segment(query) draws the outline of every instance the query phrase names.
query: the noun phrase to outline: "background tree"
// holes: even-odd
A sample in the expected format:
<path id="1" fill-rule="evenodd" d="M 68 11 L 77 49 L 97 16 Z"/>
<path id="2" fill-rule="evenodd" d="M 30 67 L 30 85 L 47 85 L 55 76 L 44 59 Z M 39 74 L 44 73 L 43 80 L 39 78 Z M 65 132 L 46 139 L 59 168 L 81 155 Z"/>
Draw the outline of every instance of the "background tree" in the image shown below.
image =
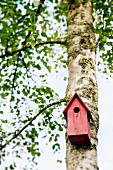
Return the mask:
<path id="1" fill-rule="evenodd" d="M 40 145 L 37 139 L 43 134 L 43 137 L 46 137 L 46 141 L 52 142 L 52 147 L 54 151 L 58 151 L 60 147 L 59 139 L 60 133 L 65 127 L 65 121 L 61 112 L 59 114 L 56 122 L 56 117 L 54 115 L 55 108 L 59 108 L 62 102 L 69 100 L 75 90 L 79 93 L 93 113 L 94 117 L 94 124 L 92 124 L 92 144 L 90 148 L 72 148 L 68 142 L 69 147 L 67 151 L 67 169 L 75 169 L 75 158 L 72 153 L 80 151 L 76 159 L 78 163 L 82 159 L 88 162 L 87 166 L 83 162 L 82 164 L 76 163 L 81 168 L 90 168 L 97 169 L 96 150 L 97 140 L 96 135 L 98 127 L 97 102 L 97 86 L 95 76 L 95 52 L 98 48 L 101 52 L 101 58 L 103 59 L 105 66 L 103 72 L 106 73 L 112 73 L 112 54 L 113 50 L 112 44 L 113 32 L 112 15 L 113 7 L 112 1 L 108 0 L 93 1 L 93 9 L 90 0 L 84 1 L 79 0 L 77 1 L 50 0 L 48 1 L 42 0 L 34 2 L 32 1 L 15 1 L 9 0 L 7 1 L 2 1 L 0 5 L 1 10 L 0 29 L 1 44 L 0 47 L 0 86 L 1 104 L 0 111 L 1 117 L 0 134 L 1 161 L 1 165 L 3 165 L 4 160 L 10 152 L 18 158 L 25 154 L 31 164 L 25 166 L 25 169 L 33 169 L 36 163 L 36 156 L 40 156 L 41 153 L 39 147 Z M 55 77 L 60 70 L 67 67 L 67 63 L 69 68 L 69 82 L 65 99 L 59 99 L 58 95 L 54 89 L 52 89 L 48 77 L 50 75 L 54 72 Z M 16 169 L 17 164 L 15 159 L 12 163 L 4 168 L 8 169 Z M 34 121 L 39 114 L 40 116 L 39 121 Z M 66 46 L 68 50 L 68 64 L 66 58 L 67 55 Z M 67 34 L 67 20 L 68 22 L 68 37 Z M 69 155 L 71 159 L 74 163 L 69 160 Z M 98 40 L 97 42 L 95 39 L 95 35 Z M 87 155 L 91 156 L 91 160 Z M 93 95 L 89 95 L 90 92 Z M 89 72 L 91 75 L 88 76 Z"/>

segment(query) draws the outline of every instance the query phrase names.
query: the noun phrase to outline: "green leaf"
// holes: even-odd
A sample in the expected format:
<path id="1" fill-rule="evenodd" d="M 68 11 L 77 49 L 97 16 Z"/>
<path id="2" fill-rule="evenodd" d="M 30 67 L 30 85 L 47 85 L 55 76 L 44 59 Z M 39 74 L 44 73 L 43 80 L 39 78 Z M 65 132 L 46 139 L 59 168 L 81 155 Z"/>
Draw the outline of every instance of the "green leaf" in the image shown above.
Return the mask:
<path id="1" fill-rule="evenodd" d="M 64 131 L 63 130 L 62 126 L 59 126 L 58 130 L 60 131 Z"/>
<path id="2" fill-rule="evenodd" d="M 23 84 L 23 81 L 18 82 L 21 84 Z"/>
<path id="3" fill-rule="evenodd" d="M 2 93 L 1 96 L 4 100 L 6 96 L 5 93 Z"/>
<path id="4" fill-rule="evenodd" d="M 52 140 L 52 135 L 49 139 L 49 142 L 53 141 Z"/>
<path id="5" fill-rule="evenodd" d="M 9 168 L 12 170 L 14 170 L 13 164 L 12 166 L 11 164 Z"/>
<path id="6" fill-rule="evenodd" d="M 3 114 L 3 111 L 0 111 L 0 114 Z"/>
<path id="7" fill-rule="evenodd" d="M 44 31 L 43 33 L 42 31 L 41 36 L 46 37 L 47 37 L 46 33 Z"/>
<path id="8" fill-rule="evenodd" d="M 39 1 L 36 1 L 33 3 L 35 7 L 38 7 L 39 5 Z"/>
<path id="9" fill-rule="evenodd" d="M 1 120 L 2 123 L 7 123 L 9 121 L 2 119 Z"/>
<path id="10" fill-rule="evenodd" d="M 13 65 L 13 59 L 11 57 L 8 61 L 8 66 Z"/>
<path id="11" fill-rule="evenodd" d="M 2 128 L 0 124 L 0 131 L 1 133 L 3 129 Z"/>
<path id="12" fill-rule="evenodd" d="M 47 66 L 48 71 L 51 72 L 52 67 L 51 66 Z"/>
<path id="13" fill-rule="evenodd" d="M 38 157 L 42 154 L 40 152 L 36 152 L 36 154 Z"/>
<path id="14" fill-rule="evenodd" d="M 62 163 L 62 160 L 57 160 L 58 163 Z"/>

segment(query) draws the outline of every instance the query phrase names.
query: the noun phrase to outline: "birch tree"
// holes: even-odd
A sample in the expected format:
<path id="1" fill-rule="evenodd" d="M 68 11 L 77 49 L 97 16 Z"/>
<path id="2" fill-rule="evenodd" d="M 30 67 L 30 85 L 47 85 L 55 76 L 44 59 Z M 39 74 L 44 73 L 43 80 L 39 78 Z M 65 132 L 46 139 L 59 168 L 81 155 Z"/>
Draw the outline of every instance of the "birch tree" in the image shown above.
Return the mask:
<path id="1" fill-rule="evenodd" d="M 14 0 L 3 0 L 0 4 L 1 13 L 0 26 L 0 81 L 0 122 L 1 120 L 0 129 L 0 158 L 1 168 L 10 169 L 18 169 L 17 160 L 10 160 L 8 166 L 5 162 L 6 157 L 10 158 L 10 154 L 19 159 L 27 154 L 26 159 L 28 162 L 23 169 L 36 169 L 37 163 L 37 157 L 39 157 L 41 153 L 40 149 L 39 136 L 44 137 L 46 142 L 51 143 L 53 151 L 57 152 L 60 151 L 60 143 L 59 138 L 61 133 L 65 133 L 66 123 L 61 110 L 61 105 L 68 102 L 76 91 L 77 92 L 91 112 L 93 118 L 93 122 L 91 122 L 91 146 L 77 146 L 71 145 L 66 133 L 66 166 L 67 170 L 78 170 L 82 169 L 87 170 L 99 169 L 97 161 L 97 147 L 98 141 L 97 137 L 99 124 L 98 107 L 98 89 L 96 77 L 96 58 L 97 50 L 101 52 L 101 59 L 97 64 L 99 68 L 102 62 L 104 63 L 104 68 L 101 72 L 112 75 L 113 71 L 112 57 L 113 57 L 113 44 L 112 40 L 113 36 L 113 23 L 112 19 L 113 13 L 113 4 L 111 0 L 56 0 L 24 1 Z M 56 76 L 60 76 L 60 69 L 68 69 L 69 74 L 68 77 L 68 84 L 65 97 L 60 98 L 58 93 L 52 88 L 48 78 L 54 71 L 54 81 Z M 55 109 L 59 110 L 59 114 L 56 121 Z M 66 80 L 66 76 L 62 79 Z"/>
<path id="2" fill-rule="evenodd" d="M 98 91 L 96 77 L 96 41 L 94 32 L 93 28 L 93 24 L 92 5 L 91 1 L 80 1 L 76 2 L 70 1 L 69 3 L 68 18 L 68 37 L 67 41 L 68 55 L 69 81 L 67 89 L 67 97 L 71 96 L 76 92 L 81 96 L 83 100 L 90 110 L 93 115 L 94 122 L 92 124 L 91 137 L 92 141 L 91 142 L 91 146 L 88 147 L 84 146 L 79 147 L 77 146 L 72 147 L 68 141 L 67 144 L 67 152 L 66 156 L 67 164 L 67 168 L 68 170 L 91 169 L 98 169 L 97 162 L 97 140 L 98 124 L 99 120 L 98 115 Z"/>

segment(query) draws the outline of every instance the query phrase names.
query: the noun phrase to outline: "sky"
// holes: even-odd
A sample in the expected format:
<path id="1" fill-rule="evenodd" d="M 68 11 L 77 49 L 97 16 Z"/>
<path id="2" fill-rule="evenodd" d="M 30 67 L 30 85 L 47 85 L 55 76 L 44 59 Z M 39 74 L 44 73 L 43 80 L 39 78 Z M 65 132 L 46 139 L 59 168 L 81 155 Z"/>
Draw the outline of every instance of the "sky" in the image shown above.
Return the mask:
<path id="1" fill-rule="evenodd" d="M 105 170 L 107 169 L 112 170 L 113 168 L 113 95 L 112 91 L 113 87 L 113 79 L 107 80 L 106 80 L 105 76 L 102 76 L 98 71 L 98 77 L 99 95 L 99 106 L 100 124 L 98 136 L 99 140 L 98 149 L 98 161 L 100 169 L 101 170 Z"/>

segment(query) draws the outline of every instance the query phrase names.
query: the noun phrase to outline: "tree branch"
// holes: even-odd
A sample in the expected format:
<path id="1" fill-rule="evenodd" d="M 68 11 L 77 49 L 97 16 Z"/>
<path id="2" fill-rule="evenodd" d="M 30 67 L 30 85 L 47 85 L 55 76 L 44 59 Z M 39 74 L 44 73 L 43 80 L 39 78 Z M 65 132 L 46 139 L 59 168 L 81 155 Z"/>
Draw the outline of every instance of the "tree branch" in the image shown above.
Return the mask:
<path id="1" fill-rule="evenodd" d="M 49 108 L 54 105 L 64 102 L 66 102 L 66 101 L 65 97 L 64 99 L 61 99 L 55 102 L 51 103 L 47 105 L 43 108 L 39 110 L 39 111 L 28 123 L 17 132 L 17 130 L 13 133 L 13 137 L 7 141 L 6 142 L 5 144 L 0 146 L 0 150 L 1 150 L 7 146 L 7 145 L 13 141 L 13 139 L 17 138 L 32 122 L 44 111 L 48 108 Z"/>
<path id="2" fill-rule="evenodd" d="M 4 54 L 0 55 L 0 58 L 4 58 L 5 56 L 9 56 L 15 54 L 15 53 L 23 51 L 29 48 L 31 48 L 35 46 L 36 47 L 41 45 L 52 44 L 59 44 L 66 45 L 66 41 L 62 41 L 59 40 L 55 41 L 48 41 L 37 43 L 36 44 L 32 46 L 33 45 L 25 45 L 22 47 L 18 49 L 11 52 L 7 52 Z"/>

